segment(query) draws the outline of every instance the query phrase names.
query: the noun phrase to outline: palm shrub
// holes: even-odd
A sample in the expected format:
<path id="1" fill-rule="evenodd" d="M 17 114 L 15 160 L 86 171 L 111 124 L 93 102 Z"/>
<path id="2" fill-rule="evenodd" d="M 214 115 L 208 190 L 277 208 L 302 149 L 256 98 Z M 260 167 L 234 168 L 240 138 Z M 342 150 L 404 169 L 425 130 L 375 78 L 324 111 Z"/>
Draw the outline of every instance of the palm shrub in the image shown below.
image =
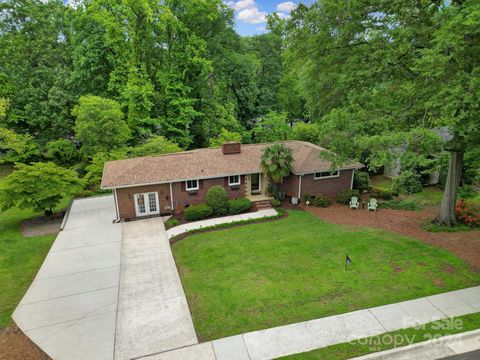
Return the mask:
<path id="1" fill-rule="evenodd" d="M 268 178 L 275 184 L 274 188 L 278 188 L 278 184 L 282 183 L 284 177 L 288 176 L 290 173 L 292 168 L 293 160 L 292 150 L 286 147 L 282 144 L 274 144 L 264 149 L 261 159 L 261 163 L 260 164 L 261 168 Z"/>
<path id="2" fill-rule="evenodd" d="M 226 191 L 222 186 L 216 185 L 209 189 L 206 196 L 207 204 L 212 208 L 215 215 L 226 215 L 228 212 L 228 196 Z"/>

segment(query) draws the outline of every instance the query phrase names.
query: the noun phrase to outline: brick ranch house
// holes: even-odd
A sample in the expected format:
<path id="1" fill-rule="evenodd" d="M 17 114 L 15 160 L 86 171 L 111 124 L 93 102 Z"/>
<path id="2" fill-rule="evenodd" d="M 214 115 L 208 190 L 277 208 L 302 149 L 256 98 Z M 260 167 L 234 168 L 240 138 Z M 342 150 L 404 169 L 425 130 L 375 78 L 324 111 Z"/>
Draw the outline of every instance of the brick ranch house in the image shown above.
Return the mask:
<path id="1" fill-rule="evenodd" d="M 105 164 L 101 188 L 113 190 L 117 220 L 129 220 L 172 212 L 181 213 L 187 206 L 204 202 L 209 188 L 217 184 L 226 189 L 229 198 L 247 197 L 254 203 L 271 199 L 267 195 L 268 180 L 260 168 L 260 161 L 264 149 L 274 143 L 252 144 L 226 143 L 220 148 L 206 148 L 154 156 L 142 157 L 122 160 L 110 161 Z M 282 141 L 281 143 L 292 150 L 294 160 L 291 174 L 283 180 L 281 188 L 288 196 L 301 198 L 304 194 L 319 195 L 334 195 L 343 190 L 352 188 L 354 170 L 364 166 L 359 163 L 348 163 L 331 173 L 331 162 L 321 158 L 320 153 L 327 150 L 310 143 L 299 141 Z"/>

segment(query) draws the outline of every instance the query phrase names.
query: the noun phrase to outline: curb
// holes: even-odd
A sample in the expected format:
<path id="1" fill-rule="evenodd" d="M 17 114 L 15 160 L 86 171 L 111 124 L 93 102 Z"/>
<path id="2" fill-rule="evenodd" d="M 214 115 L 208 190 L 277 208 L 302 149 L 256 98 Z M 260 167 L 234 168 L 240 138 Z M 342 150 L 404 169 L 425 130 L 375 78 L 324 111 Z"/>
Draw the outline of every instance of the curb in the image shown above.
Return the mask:
<path id="1" fill-rule="evenodd" d="M 69 214 L 74 200 L 73 198 L 71 201 L 70 199 L 69 205 L 68 205 L 63 218 L 62 222 L 60 226 L 60 231 L 63 231 L 64 228 L 68 219 Z"/>
<path id="2" fill-rule="evenodd" d="M 444 336 L 438 338 L 388 350 L 364 355 L 359 357 L 352 358 L 349 360 L 383 360 L 392 358 L 397 359 L 422 359 L 426 360 L 431 359 L 438 359 L 437 354 L 431 349 L 437 347 L 442 352 L 446 351 L 451 353 L 445 353 L 441 356 L 446 357 L 456 355 L 480 349 L 480 329 L 476 329 L 467 332 Z M 476 337 L 479 337 L 476 349 L 466 346 L 461 352 L 459 349 L 464 341 L 472 340 Z"/>

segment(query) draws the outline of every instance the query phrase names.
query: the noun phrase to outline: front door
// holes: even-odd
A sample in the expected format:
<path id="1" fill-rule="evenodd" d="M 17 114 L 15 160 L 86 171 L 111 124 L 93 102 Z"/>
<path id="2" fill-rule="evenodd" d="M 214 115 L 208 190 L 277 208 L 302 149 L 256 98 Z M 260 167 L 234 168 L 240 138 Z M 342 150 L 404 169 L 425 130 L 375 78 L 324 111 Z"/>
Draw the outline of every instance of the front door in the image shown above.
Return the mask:
<path id="1" fill-rule="evenodd" d="M 143 193 L 135 194 L 134 196 L 136 215 L 137 217 L 158 214 L 160 213 L 159 207 L 158 194 L 157 192 L 150 192 L 148 193 Z"/>
<path id="2" fill-rule="evenodd" d="M 251 183 L 251 194 L 257 194 L 261 192 L 261 178 L 260 173 L 255 173 L 257 174 L 252 174 L 250 175 Z"/>

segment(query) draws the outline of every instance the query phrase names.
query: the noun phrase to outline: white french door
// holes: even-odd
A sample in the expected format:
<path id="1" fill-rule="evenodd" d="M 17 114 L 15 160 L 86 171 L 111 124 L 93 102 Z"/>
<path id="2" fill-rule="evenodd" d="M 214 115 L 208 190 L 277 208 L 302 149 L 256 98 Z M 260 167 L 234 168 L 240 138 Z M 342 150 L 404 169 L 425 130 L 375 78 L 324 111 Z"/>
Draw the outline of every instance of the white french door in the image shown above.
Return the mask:
<path id="1" fill-rule="evenodd" d="M 135 194 L 134 197 L 136 216 L 138 217 L 142 216 L 146 216 L 160 213 L 158 194 L 157 192 L 150 192 L 148 193 L 143 193 Z"/>

